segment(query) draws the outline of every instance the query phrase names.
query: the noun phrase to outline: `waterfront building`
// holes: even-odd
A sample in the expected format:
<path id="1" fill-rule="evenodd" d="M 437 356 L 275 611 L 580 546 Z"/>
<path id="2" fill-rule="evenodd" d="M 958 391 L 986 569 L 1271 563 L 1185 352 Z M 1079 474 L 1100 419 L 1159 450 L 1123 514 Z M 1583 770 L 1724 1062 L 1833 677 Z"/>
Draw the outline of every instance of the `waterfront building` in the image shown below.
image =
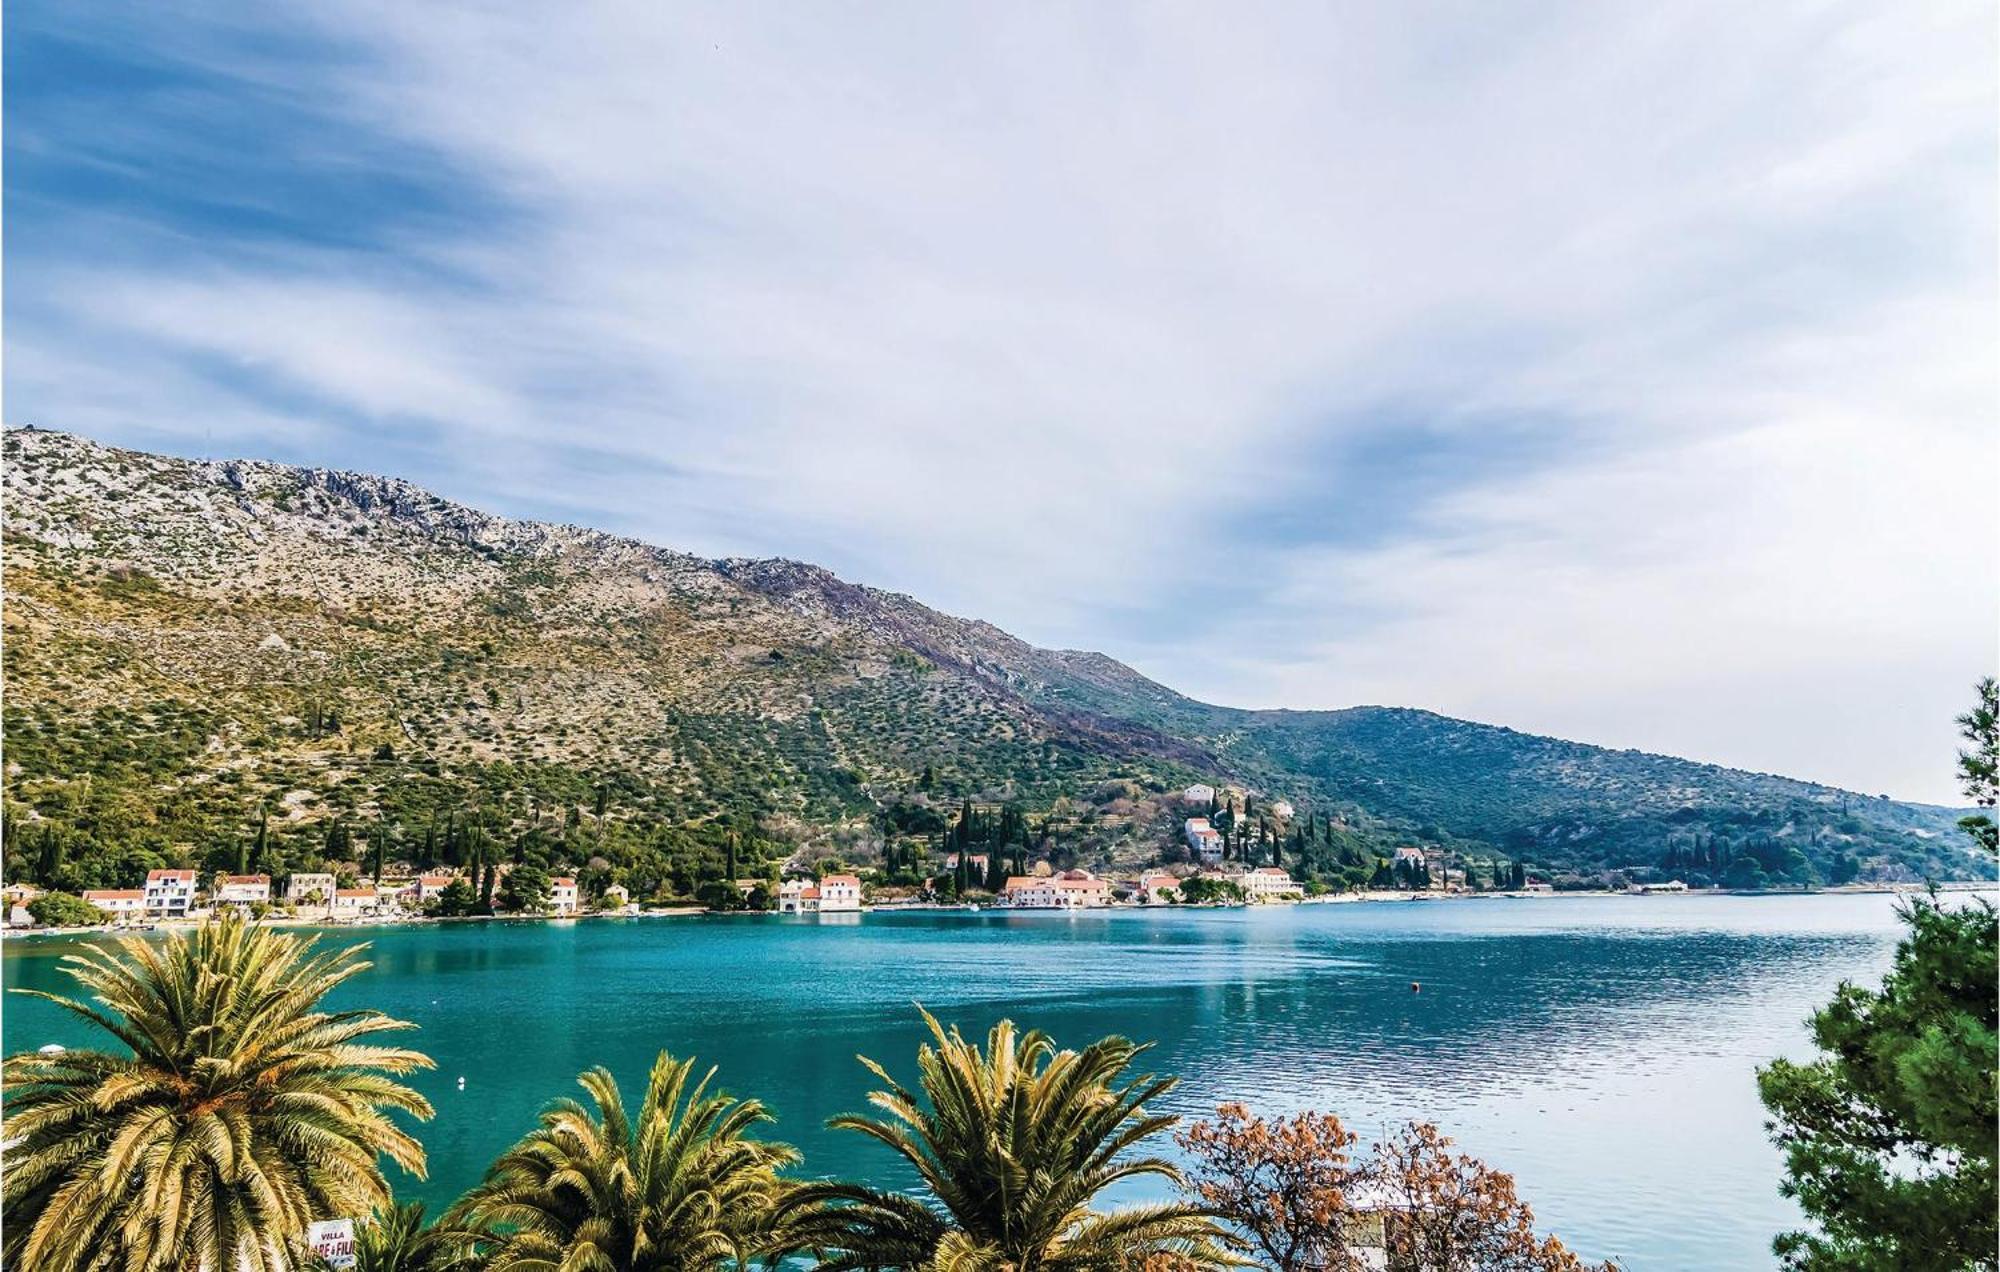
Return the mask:
<path id="1" fill-rule="evenodd" d="M 1628 892 L 1637 895 L 1660 893 L 1683 893 L 1688 891 L 1687 884 L 1679 879 L 1657 883 L 1635 883 L 1628 885 Z"/>
<path id="2" fill-rule="evenodd" d="M 579 907 L 578 883 L 574 877 L 566 876 L 551 877 L 551 906 L 556 914 L 575 914 Z"/>
<path id="3" fill-rule="evenodd" d="M 330 898 L 332 914 L 336 917 L 353 917 L 376 911 L 379 905 L 378 893 L 372 888 L 341 889 L 336 887 Z"/>
<path id="4" fill-rule="evenodd" d="M 1171 874 L 1156 873 L 1142 876 L 1138 882 L 1137 899 L 1146 904 L 1167 904 L 1178 898 L 1180 880 Z"/>
<path id="5" fill-rule="evenodd" d="M 26 907 L 28 903 L 42 894 L 42 890 L 26 883 L 11 883 L 0 889 L 0 908 L 4 908 L 6 924 L 10 926 L 27 926 L 33 923 L 33 917 Z"/>
<path id="6" fill-rule="evenodd" d="M 333 873 L 319 872 L 302 872 L 292 874 L 288 879 L 285 891 L 285 900 L 292 905 L 308 904 L 308 897 L 318 894 L 318 904 L 331 904 L 338 884 Z"/>
<path id="7" fill-rule="evenodd" d="M 1266 866 L 1248 871 L 1234 880 L 1243 888 L 1247 897 L 1253 900 L 1268 900 L 1303 896 L 1303 887 L 1282 868 Z"/>
<path id="8" fill-rule="evenodd" d="M 415 899 L 419 905 L 440 896 L 457 878 L 456 874 L 446 873 L 427 873 L 419 876 L 415 881 L 414 887 Z"/>
<path id="9" fill-rule="evenodd" d="M 612 908 L 623 909 L 630 905 L 630 891 L 622 885 L 614 883 L 607 886 L 603 895 L 603 903 L 606 908 Z"/>
<path id="10" fill-rule="evenodd" d="M 270 876 L 263 874 L 223 875 L 215 892 L 217 903 L 225 905 L 247 905 L 261 902 L 269 903 L 271 888 Z"/>
<path id="11" fill-rule="evenodd" d="M 168 917 L 184 917 L 192 910 L 196 885 L 196 872 L 192 870 L 163 870 L 149 870 L 143 891 L 145 909 L 150 913 Z"/>
<path id="12" fill-rule="evenodd" d="M 793 914 L 818 913 L 820 898 L 818 886 L 811 881 L 794 879 L 785 881 L 780 885 L 779 898 L 779 912 Z"/>
<path id="13" fill-rule="evenodd" d="M 142 917 L 146 908 L 146 894 L 144 890 L 134 889 L 130 890 L 87 890 L 82 894 L 85 901 L 108 915 L 115 922 L 127 922 Z"/>
<path id="14" fill-rule="evenodd" d="M 1007 880 L 1001 895 L 1002 902 L 1012 908 L 1037 909 L 1069 909 L 1102 907 L 1110 904 L 1110 884 L 1082 870 L 1071 870 L 1048 876 L 1014 876 Z"/>
<path id="15" fill-rule="evenodd" d="M 861 883 L 858 877 L 851 874 L 832 874 L 820 879 L 818 887 L 818 911 L 823 913 L 861 910 Z"/>

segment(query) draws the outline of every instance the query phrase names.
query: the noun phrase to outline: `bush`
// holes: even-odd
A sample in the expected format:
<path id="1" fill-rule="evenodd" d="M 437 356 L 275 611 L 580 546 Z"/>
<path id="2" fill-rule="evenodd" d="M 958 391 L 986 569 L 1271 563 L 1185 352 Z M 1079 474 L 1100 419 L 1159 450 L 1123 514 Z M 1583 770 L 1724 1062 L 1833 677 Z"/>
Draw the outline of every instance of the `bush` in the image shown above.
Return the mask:
<path id="1" fill-rule="evenodd" d="M 80 898 L 66 893 L 52 891 L 44 893 L 29 901 L 26 908 L 38 924 L 63 927 L 96 925 L 107 922 L 109 915 Z"/>

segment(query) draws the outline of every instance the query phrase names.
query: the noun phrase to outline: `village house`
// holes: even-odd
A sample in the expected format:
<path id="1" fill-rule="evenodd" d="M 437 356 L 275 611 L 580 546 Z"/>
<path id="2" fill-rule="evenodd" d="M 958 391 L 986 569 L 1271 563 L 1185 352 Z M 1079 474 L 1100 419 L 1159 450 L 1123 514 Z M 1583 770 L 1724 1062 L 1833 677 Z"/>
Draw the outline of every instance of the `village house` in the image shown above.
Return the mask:
<path id="1" fill-rule="evenodd" d="M 271 877 L 263 874 L 223 875 L 215 891 L 215 900 L 222 905 L 245 905 L 270 902 Z"/>
<path id="2" fill-rule="evenodd" d="M 1111 897 L 1110 883 L 1081 870 L 1069 870 L 1045 878 L 1037 876 L 1015 876 L 1008 879 L 1000 897 L 1006 905 L 1016 908 L 1071 909 L 1109 906 Z"/>
<path id="3" fill-rule="evenodd" d="M 832 874 L 821 879 L 818 888 L 818 909 L 819 913 L 838 912 L 858 912 L 861 908 L 861 883 L 858 877 L 851 874 Z"/>
<path id="4" fill-rule="evenodd" d="M 989 866 L 989 856 L 985 854 L 968 854 L 968 867 L 975 877 L 983 878 Z M 944 862 L 944 870 L 957 870 L 959 854 L 955 852 L 946 855 Z"/>
<path id="5" fill-rule="evenodd" d="M 333 899 L 337 885 L 335 876 L 331 873 L 317 872 L 302 872 L 292 874 L 288 879 L 285 890 L 285 900 L 292 905 L 308 904 L 308 898 L 317 893 L 317 904 L 329 904 Z"/>
<path id="6" fill-rule="evenodd" d="M 379 905 L 379 896 L 374 888 L 341 889 L 336 887 L 330 897 L 330 907 L 333 917 L 355 917 L 376 911 Z"/>
<path id="7" fill-rule="evenodd" d="M 0 906 L 4 906 L 7 925 L 12 926 L 27 926 L 33 923 L 33 915 L 26 909 L 27 904 L 42 894 L 42 890 L 26 883 L 11 883 L 0 889 Z"/>
<path id="8" fill-rule="evenodd" d="M 1288 801 L 1280 799 L 1272 802 L 1268 807 L 1268 812 L 1273 819 L 1280 820 L 1288 820 L 1294 817 L 1295 813 L 1294 806 Z"/>
<path id="9" fill-rule="evenodd" d="M 1283 868 L 1266 866 L 1247 871 L 1235 880 L 1251 900 L 1269 900 L 1287 897 L 1301 897 L 1304 889 Z"/>
<path id="10" fill-rule="evenodd" d="M 196 885 L 196 872 L 192 870 L 163 870 L 149 870 L 144 887 L 144 908 L 150 913 L 170 917 L 185 916 L 192 910 Z"/>
<path id="11" fill-rule="evenodd" d="M 624 909 L 630 905 L 630 891 L 622 885 L 614 883 L 607 886 L 604 892 L 602 900 L 606 908 Z"/>
<path id="12" fill-rule="evenodd" d="M 1206 817 L 1190 817 L 1184 823 L 1184 835 L 1190 851 L 1199 862 L 1206 864 L 1215 864 L 1223 858 L 1224 840 L 1220 832 L 1216 831 Z"/>
<path id="13" fill-rule="evenodd" d="M 1153 905 L 1170 903 L 1179 897 L 1180 880 L 1171 874 L 1157 873 L 1142 876 L 1138 882 L 1136 899 L 1145 904 Z"/>
<path id="14" fill-rule="evenodd" d="M 454 873 L 427 873 L 419 876 L 413 883 L 414 898 L 419 906 L 441 895 L 457 877 Z"/>
<path id="15" fill-rule="evenodd" d="M 1190 805 L 1206 805 L 1214 800 L 1216 793 L 1215 788 L 1207 784 L 1197 783 L 1187 787 L 1182 794 L 1183 802 Z"/>
<path id="16" fill-rule="evenodd" d="M 579 897 L 577 879 L 569 876 L 555 876 L 550 879 L 551 888 L 550 897 L 551 909 L 558 914 L 575 914 L 579 907 Z"/>
<path id="17" fill-rule="evenodd" d="M 1006 880 L 998 899 L 1001 903 L 1012 908 L 1055 908 L 1060 904 L 1052 877 L 1026 876 L 1010 876 Z"/>
<path id="18" fill-rule="evenodd" d="M 112 921 L 123 923 L 142 917 L 146 907 L 146 893 L 142 890 L 87 890 L 82 894 L 85 901 L 110 916 Z"/>
<path id="19" fill-rule="evenodd" d="M 794 879 L 785 881 L 780 885 L 779 898 L 779 913 L 784 914 L 806 914 L 818 912 L 820 899 L 819 887 L 811 881 Z"/>

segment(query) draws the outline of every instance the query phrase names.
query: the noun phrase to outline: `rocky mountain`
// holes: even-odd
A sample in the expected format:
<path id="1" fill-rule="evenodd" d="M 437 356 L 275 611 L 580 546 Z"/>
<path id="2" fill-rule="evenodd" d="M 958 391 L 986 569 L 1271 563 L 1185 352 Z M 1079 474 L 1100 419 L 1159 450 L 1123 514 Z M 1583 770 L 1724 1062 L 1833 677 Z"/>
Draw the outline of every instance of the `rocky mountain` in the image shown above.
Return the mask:
<path id="1" fill-rule="evenodd" d="M 1238 783 L 1369 846 L 1421 840 L 1577 870 L 1656 865 L 1669 853 L 1761 844 L 1773 861 L 1794 849 L 1814 874 L 1901 877 L 1969 872 L 1949 811 L 1665 757 L 1613 751 L 1408 710 L 1242 711 L 1192 701 L 1101 654 L 1035 648 L 997 629 L 788 560 L 708 560 L 591 530 L 493 517 L 390 478 L 250 461 L 201 462 L 114 449 L 72 435 L 19 428 L 5 433 L 5 741 L 9 817 L 168 858 L 269 815 L 296 829 L 344 817 L 412 825 L 469 803 L 534 820 L 554 808 L 682 826 L 733 814 L 793 843 L 832 835 L 857 852 L 888 806 L 974 798 L 1013 803 L 1141 855 L 1168 837 L 1161 793 L 1198 778 Z"/>

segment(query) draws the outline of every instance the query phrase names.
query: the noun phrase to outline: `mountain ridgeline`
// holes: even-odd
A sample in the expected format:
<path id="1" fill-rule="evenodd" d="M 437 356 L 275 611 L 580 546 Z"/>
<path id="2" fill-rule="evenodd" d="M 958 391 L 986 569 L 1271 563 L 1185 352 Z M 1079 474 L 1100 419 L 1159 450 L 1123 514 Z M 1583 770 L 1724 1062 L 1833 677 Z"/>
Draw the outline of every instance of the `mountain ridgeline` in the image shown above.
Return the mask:
<path id="1" fill-rule="evenodd" d="M 703 876 L 804 852 L 867 862 L 904 840 L 935 848 L 962 802 L 1000 806 L 1036 849 L 1066 862 L 1139 862 L 1176 851 L 1177 791 L 1194 780 L 1230 784 L 1297 810 L 1283 832 L 1353 865 L 1406 842 L 1442 846 L 1473 864 L 1525 861 L 1551 876 L 1703 871 L 1802 882 L 1976 874 L 1950 811 L 1655 755 L 1609 750 L 1409 710 L 1245 711 L 1194 702 L 1101 654 L 1039 649 L 999 631 L 789 560 L 706 560 L 595 531 L 488 516 L 393 479 L 251 461 L 193 461 L 109 448 L 65 433 L 16 428 L 5 433 L 5 701 L 8 871 L 77 886 L 119 886 L 155 863 L 285 868 L 387 848 L 406 857 L 450 859 L 480 837 L 515 855 L 607 871 L 654 869 L 659 893 L 694 892 Z"/>

